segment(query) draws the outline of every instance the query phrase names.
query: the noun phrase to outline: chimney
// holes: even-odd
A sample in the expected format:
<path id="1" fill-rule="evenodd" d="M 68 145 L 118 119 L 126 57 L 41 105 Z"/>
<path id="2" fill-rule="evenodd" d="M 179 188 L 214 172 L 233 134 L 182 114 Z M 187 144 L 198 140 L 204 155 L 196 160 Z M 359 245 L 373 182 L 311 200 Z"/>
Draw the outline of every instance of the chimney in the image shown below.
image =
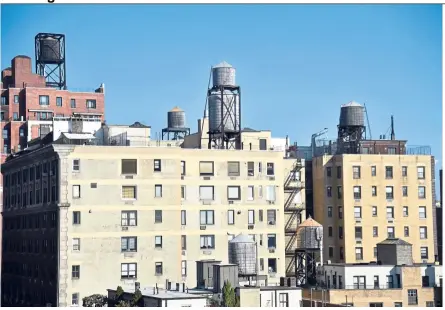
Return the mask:
<path id="1" fill-rule="evenodd" d="M 395 140 L 395 134 L 394 123 L 394 119 L 392 114 L 391 117 L 391 138 L 389 139 L 394 140 Z"/>
<path id="2" fill-rule="evenodd" d="M 182 292 L 185 292 L 185 287 L 186 289 L 185 283 L 186 282 L 182 283 Z"/>

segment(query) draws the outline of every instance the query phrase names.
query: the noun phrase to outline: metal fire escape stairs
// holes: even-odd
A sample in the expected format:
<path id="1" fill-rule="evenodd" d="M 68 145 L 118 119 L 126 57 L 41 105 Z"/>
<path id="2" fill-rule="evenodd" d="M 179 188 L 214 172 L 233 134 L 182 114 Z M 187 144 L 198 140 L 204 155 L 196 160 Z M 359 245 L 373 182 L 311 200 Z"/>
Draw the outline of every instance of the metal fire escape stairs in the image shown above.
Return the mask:
<path id="1" fill-rule="evenodd" d="M 291 168 L 289 173 L 286 178 L 284 184 L 284 191 L 287 196 L 284 206 L 284 210 L 285 214 L 288 219 L 285 225 L 286 246 L 285 251 L 286 261 L 290 262 L 286 267 L 286 276 L 294 276 L 295 272 L 295 248 L 297 236 L 297 229 L 302 219 L 301 214 L 305 207 L 303 202 L 296 203 L 294 199 L 297 194 L 304 186 L 304 175 L 300 175 L 299 181 L 296 178 L 297 173 L 300 172 L 303 165 L 301 160 L 297 159 Z"/>

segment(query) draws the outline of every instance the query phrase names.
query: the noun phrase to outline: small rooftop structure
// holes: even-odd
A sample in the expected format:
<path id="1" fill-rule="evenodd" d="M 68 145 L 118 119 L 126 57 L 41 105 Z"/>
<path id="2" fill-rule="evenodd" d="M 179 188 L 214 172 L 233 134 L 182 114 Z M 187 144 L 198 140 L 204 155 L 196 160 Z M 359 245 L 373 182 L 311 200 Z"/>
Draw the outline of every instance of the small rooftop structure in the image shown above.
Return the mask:
<path id="1" fill-rule="evenodd" d="M 391 265 L 413 265 L 412 244 L 398 238 L 387 238 L 377 244 L 377 259 L 380 264 Z"/>

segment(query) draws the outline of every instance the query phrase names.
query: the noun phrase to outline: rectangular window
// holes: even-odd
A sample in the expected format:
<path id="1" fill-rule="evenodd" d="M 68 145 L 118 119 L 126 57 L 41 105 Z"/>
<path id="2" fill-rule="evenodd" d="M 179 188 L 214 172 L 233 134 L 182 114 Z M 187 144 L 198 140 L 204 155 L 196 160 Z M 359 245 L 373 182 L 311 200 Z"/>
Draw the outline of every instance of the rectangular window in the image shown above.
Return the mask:
<path id="1" fill-rule="evenodd" d="M 162 236 L 155 236 L 155 248 L 162 248 Z"/>
<path id="2" fill-rule="evenodd" d="M 91 99 L 87 99 L 86 102 L 86 107 L 89 109 L 96 109 L 96 100 Z"/>
<path id="3" fill-rule="evenodd" d="M 79 279 L 80 277 L 80 265 L 73 265 L 72 268 L 72 279 Z"/>
<path id="4" fill-rule="evenodd" d="M 279 293 L 279 307 L 289 307 L 288 297 L 288 293 Z"/>
<path id="5" fill-rule="evenodd" d="M 19 116 L 18 112 L 13 112 L 13 119 L 14 121 L 18 121 L 19 120 Z"/>
<path id="6" fill-rule="evenodd" d="M 255 224 L 255 210 L 248 210 L 248 224 L 251 225 Z"/>
<path id="7" fill-rule="evenodd" d="M 248 165 L 248 176 L 254 176 L 254 162 L 249 162 L 247 163 Z"/>
<path id="8" fill-rule="evenodd" d="M 357 247 L 355 248 L 356 260 L 363 260 L 363 248 L 361 247 Z"/>
<path id="9" fill-rule="evenodd" d="M 420 179 L 425 179 L 425 167 L 417 167 L 417 178 Z"/>
<path id="10" fill-rule="evenodd" d="M 342 177 L 342 167 L 340 166 L 338 166 L 336 167 L 337 171 L 337 179 L 341 179 Z"/>
<path id="11" fill-rule="evenodd" d="M 385 175 L 386 179 L 392 179 L 393 177 L 393 167 L 391 166 L 386 166 L 385 169 Z"/>
<path id="12" fill-rule="evenodd" d="M 343 239 L 343 228 L 344 227 L 340 226 L 338 228 L 338 235 L 339 239 Z"/>
<path id="13" fill-rule="evenodd" d="M 420 199 L 424 199 L 426 198 L 426 194 L 425 187 L 423 186 L 419 186 L 418 189 L 418 198 Z"/>
<path id="14" fill-rule="evenodd" d="M 342 199 L 342 186 L 337 186 L 337 197 L 338 199 Z"/>
<path id="15" fill-rule="evenodd" d="M 362 227 L 355 227 L 355 239 L 362 239 Z"/>
<path id="16" fill-rule="evenodd" d="M 395 238 L 395 228 L 391 226 L 389 227 L 387 227 L 387 238 L 391 239 Z"/>
<path id="17" fill-rule="evenodd" d="M 426 207 L 424 206 L 420 206 L 419 209 L 419 219 L 426 219 L 427 217 L 426 211 Z"/>
<path id="18" fill-rule="evenodd" d="M 265 139 L 259 139 L 259 146 L 260 150 L 267 150 L 267 140 Z"/>
<path id="19" fill-rule="evenodd" d="M 186 277 L 187 275 L 187 262 L 186 260 L 182 260 L 181 263 L 181 273 L 182 277 Z"/>
<path id="20" fill-rule="evenodd" d="M 70 103 L 71 108 L 76 108 L 76 99 L 72 99 L 71 98 Z"/>
<path id="21" fill-rule="evenodd" d="M 391 289 L 394 288 L 393 276 L 392 275 L 388 275 L 390 276 L 387 276 L 387 288 Z"/>
<path id="22" fill-rule="evenodd" d="M 377 217 L 378 213 L 377 210 L 377 206 L 372 206 L 372 215 L 373 217 Z"/>
<path id="23" fill-rule="evenodd" d="M 361 186 L 354 186 L 353 191 L 354 195 L 354 199 L 356 200 L 360 200 L 361 198 Z"/>
<path id="24" fill-rule="evenodd" d="M 426 239 L 428 238 L 427 231 L 427 227 L 423 226 L 421 226 L 420 228 L 419 226 L 420 239 Z"/>
<path id="25" fill-rule="evenodd" d="M 181 161 L 181 175 L 184 176 L 186 175 L 186 163 L 185 161 Z"/>
<path id="26" fill-rule="evenodd" d="M 235 215 L 235 211 L 233 210 L 228 210 L 228 225 L 234 225 L 235 223 L 235 218 L 234 220 Z"/>
<path id="27" fill-rule="evenodd" d="M 407 177 L 407 166 L 402 166 L 402 177 Z"/>
<path id="28" fill-rule="evenodd" d="M 162 185 L 158 184 L 156 184 L 155 187 L 155 197 L 158 198 L 162 197 Z"/>
<path id="29" fill-rule="evenodd" d="M 80 171 L 80 160 L 78 159 L 73 159 L 72 170 L 76 172 Z"/>
<path id="30" fill-rule="evenodd" d="M 364 276 L 355 276 L 354 275 L 353 280 L 354 289 L 365 289 L 366 287 L 366 277 Z"/>
<path id="31" fill-rule="evenodd" d="M 213 235 L 201 235 L 200 238 L 200 248 L 203 249 L 215 249 L 215 242 L 214 244 L 215 236 Z"/>
<path id="32" fill-rule="evenodd" d="M 137 159 L 122 159 L 121 162 L 121 174 L 130 175 L 136 175 L 137 173 Z"/>
<path id="33" fill-rule="evenodd" d="M 327 188 L 327 197 L 332 197 L 332 188 L 333 187 L 329 186 Z"/>
<path id="34" fill-rule="evenodd" d="M 373 229 L 373 237 L 378 237 L 378 226 L 374 226 Z"/>
<path id="35" fill-rule="evenodd" d="M 247 191 L 247 200 L 252 201 L 254 200 L 254 186 L 248 186 Z"/>
<path id="36" fill-rule="evenodd" d="M 329 179 L 332 175 L 332 168 L 331 167 L 327 167 L 326 170 L 326 175 Z"/>
<path id="37" fill-rule="evenodd" d="M 409 227 L 408 226 L 404 226 L 404 235 L 405 237 L 409 237 Z"/>
<path id="38" fill-rule="evenodd" d="M 260 271 L 264 271 L 264 258 L 260 258 Z"/>
<path id="39" fill-rule="evenodd" d="M 40 95 L 39 98 L 39 105 L 41 105 L 45 106 L 49 105 L 49 96 L 45 95 Z"/>
<path id="40" fill-rule="evenodd" d="M 428 247 L 421 247 L 420 250 L 421 255 L 421 259 L 428 259 Z"/>
<path id="41" fill-rule="evenodd" d="M 360 219 L 362 218 L 361 207 L 354 207 L 354 216 L 356 219 Z"/>
<path id="42" fill-rule="evenodd" d="M 343 209 L 340 205 L 338 208 L 338 218 L 341 219 L 343 218 Z"/>
<path id="43" fill-rule="evenodd" d="M 328 236 L 331 237 L 333 236 L 333 228 L 334 227 L 330 226 L 328 228 Z"/>
<path id="44" fill-rule="evenodd" d="M 375 197 L 377 196 L 377 187 L 376 186 L 372 186 L 372 196 Z"/>
<path id="45" fill-rule="evenodd" d="M 181 199 L 184 200 L 186 199 L 186 187 L 187 186 L 183 185 L 181 187 Z"/>
<path id="46" fill-rule="evenodd" d="M 240 200 L 241 198 L 241 193 L 240 186 L 228 186 L 227 189 L 227 194 L 228 200 Z"/>
<path id="47" fill-rule="evenodd" d="M 353 179 L 360 179 L 361 177 L 360 170 L 360 166 L 353 166 Z"/>
<path id="48" fill-rule="evenodd" d="M 373 254 L 374 258 L 377 258 L 378 254 L 378 252 L 377 247 L 374 247 L 373 250 Z"/>
<path id="49" fill-rule="evenodd" d="M 62 97 L 56 97 L 56 106 L 61 107 L 62 105 Z"/>
<path id="50" fill-rule="evenodd" d="M 81 197 L 80 185 L 73 185 L 72 189 L 73 191 L 73 198 L 75 198 L 76 199 Z"/>
<path id="51" fill-rule="evenodd" d="M 81 212 L 79 211 L 73 211 L 73 224 L 77 225 L 81 224 Z"/>
<path id="52" fill-rule="evenodd" d="M 228 176 L 240 176 L 240 163 L 238 162 L 228 162 Z"/>
<path id="53" fill-rule="evenodd" d="M 417 290 L 415 289 L 408 289 L 408 305 L 417 305 L 418 303 L 418 299 Z"/>
<path id="54" fill-rule="evenodd" d="M 214 162 L 206 161 L 201 161 L 199 164 L 200 172 L 200 176 L 213 176 L 214 174 Z"/>
<path id="55" fill-rule="evenodd" d="M 387 220 L 388 219 L 394 219 L 394 207 L 386 207 Z"/>
<path id="56" fill-rule="evenodd" d="M 276 199 L 276 189 L 274 185 L 271 185 L 266 187 L 266 200 L 269 201 L 275 201 Z"/>
<path id="57" fill-rule="evenodd" d="M 159 159 L 155 159 L 154 162 L 154 171 L 157 172 L 161 172 L 162 168 L 161 170 L 162 167 L 161 166 L 161 160 Z"/>
<path id="58" fill-rule="evenodd" d="M 121 211 L 121 226 L 137 226 L 137 211 Z"/>
<path id="59" fill-rule="evenodd" d="M 8 135 L 8 130 L 7 129 L 3 129 L 2 134 L 3 139 L 8 139 L 9 133 Z"/>
<path id="60" fill-rule="evenodd" d="M 25 135 L 25 129 L 24 128 L 20 128 L 19 131 L 19 135 L 20 137 L 24 137 Z"/>
<path id="61" fill-rule="evenodd" d="M 137 237 L 121 237 L 121 251 L 124 252 L 137 252 Z"/>
<path id="62" fill-rule="evenodd" d="M 270 210 L 267 210 L 267 221 L 269 225 L 275 225 L 276 221 L 276 210 L 272 209 L 268 209 Z"/>
<path id="63" fill-rule="evenodd" d="M 186 225 L 186 210 L 181 210 L 181 225 Z"/>
<path id="64" fill-rule="evenodd" d="M 259 185 L 258 188 L 258 197 L 261 198 L 263 197 L 263 189 L 262 185 Z"/>
<path id="65" fill-rule="evenodd" d="M 371 176 L 376 176 L 376 166 L 371 166 Z"/>
<path id="66" fill-rule="evenodd" d="M 162 223 L 163 219 L 163 217 L 162 210 L 155 210 L 155 223 Z"/>
<path id="67" fill-rule="evenodd" d="M 330 218 L 332 218 L 333 214 L 333 210 L 332 206 L 328 206 L 327 211 L 327 216 Z"/>
<path id="68" fill-rule="evenodd" d="M 186 235 L 181 235 L 181 248 L 182 250 L 186 250 L 187 248 L 187 240 Z"/>
<path id="69" fill-rule="evenodd" d="M 267 175 L 270 176 L 274 176 L 274 163 L 267 163 Z"/>
<path id="70" fill-rule="evenodd" d="M 200 186 L 200 200 L 214 200 L 214 187 L 212 186 Z"/>
<path id="71" fill-rule="evenodd" d="M 212 210 L 201 210 L 200 213 L 200 225 L 214 225 L 214 211 Z"/>
<path id="72" fill-rule="evenodd" d="M 73 237 L 72 242 L 73 251 L 80 251 L 80 238 L 74 238 Z"/>
<path id="73" fill-rule="evenodd" d="M 258 210 L 259 214 L 259 222 L 263 222 L 263 210 L 259 209 L 261 210 Z"/>
<path id="74" fill-rule="evenodd" d="M 408 217 L 409 215 L 408 206 L 404 206 L 403 209 L 403 215 L 404 217 Z"/>
<path id="75" fill-rule="evenodd" d="M 6 97 L 2 96 L 1 97 L 1 105 L 8 105 L 8 103 L 6 99 L 8 99 Z"/>
<path id="76" fill-rule="evenodd" d="M 276 234 L 269 234 L 267 235 L 268 241 L 268 248 L 271 249 L 275 249 L 276 247 Z"/>
<path id="77" fill-rule="evenodd" d="M 392 200 L 394 197 L 393 190 L 393 186 L 386 186 L 386 199 L 388 200 Z"/>
<path id="78" fill-rule="evenodd" d="M 277 271 L 277 262 L 276 258 L 268 258 L 268 272 L 271 273 L 276 273 Z"/>
<path id="79" fill-rule="evenodd" d="M 121 278 L 124 279 L 133 279 L 137 278 L 137 264 L 135 263 L 122 263 L 121 266 Z"/>
<path id="80" fill-rule="evenodd" d="M 402 195 L 403 197 L 407 197 L 408 195 L 408 187 L 406 186 L 402 186 Z"/>
<path id="81" fill-rule="evenodd" d="M 79 306 L 79 293 L 73 293 L 72 296 L 72 300 L 71 305 L 74 306 Z"/>
<path id="82" fill-rule="evenodd" d="M 131 199 L 136 199 L 136 186 L 122 186 L 122 199 L 128 199 L 133 200 Z"/>

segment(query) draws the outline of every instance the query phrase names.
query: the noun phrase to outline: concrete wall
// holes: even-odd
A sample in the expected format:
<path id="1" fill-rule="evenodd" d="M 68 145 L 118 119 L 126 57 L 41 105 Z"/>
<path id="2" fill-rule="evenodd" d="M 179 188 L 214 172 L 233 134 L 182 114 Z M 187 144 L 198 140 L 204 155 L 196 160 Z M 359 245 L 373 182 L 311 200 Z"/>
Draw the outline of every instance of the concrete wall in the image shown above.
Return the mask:
<path id="1" fill-rule="evenodd" d="M 280 288 L 276 290 L 261 290 L 260 295 L 261 303 L 261 307 L 280 307 L 280 294 L 288 294 L 288 307 L 300 307 L 302 299 L 302 291 L 299 289 L 286 289 Z"/>

